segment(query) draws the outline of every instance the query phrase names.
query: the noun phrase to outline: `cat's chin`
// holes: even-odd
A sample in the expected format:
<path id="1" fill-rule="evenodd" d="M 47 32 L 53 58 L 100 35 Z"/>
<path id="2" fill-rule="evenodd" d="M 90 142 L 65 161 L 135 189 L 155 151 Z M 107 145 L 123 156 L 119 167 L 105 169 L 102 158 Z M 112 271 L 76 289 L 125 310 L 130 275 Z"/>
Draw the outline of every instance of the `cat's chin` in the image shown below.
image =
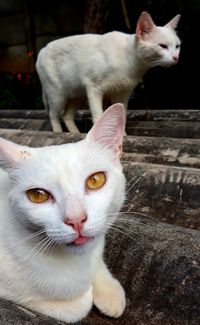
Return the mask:
<path id="1" fill-rule="evenodd" d="M 164 62 L 159 65 L 163 68 L 169 68 L 175 66 L 177 62 L 171 61 L 169 62 Z"/>

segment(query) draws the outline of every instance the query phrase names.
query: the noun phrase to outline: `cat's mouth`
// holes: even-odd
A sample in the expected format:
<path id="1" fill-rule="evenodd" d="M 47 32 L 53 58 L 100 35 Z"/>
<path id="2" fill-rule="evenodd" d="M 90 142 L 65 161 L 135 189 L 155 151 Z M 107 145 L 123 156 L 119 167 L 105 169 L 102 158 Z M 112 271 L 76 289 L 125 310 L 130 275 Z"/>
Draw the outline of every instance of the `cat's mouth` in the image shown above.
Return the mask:
<path id="1" fill-rule="evenodd" d="M 87 237 L 85 236 L 79 235 L 79 237 L 75 239 L 72 243 L 72 244 L 77 245 L 82 245 L 88 242 L 89 241 L 93 240 L 92 239 L 91 237 Z"/>

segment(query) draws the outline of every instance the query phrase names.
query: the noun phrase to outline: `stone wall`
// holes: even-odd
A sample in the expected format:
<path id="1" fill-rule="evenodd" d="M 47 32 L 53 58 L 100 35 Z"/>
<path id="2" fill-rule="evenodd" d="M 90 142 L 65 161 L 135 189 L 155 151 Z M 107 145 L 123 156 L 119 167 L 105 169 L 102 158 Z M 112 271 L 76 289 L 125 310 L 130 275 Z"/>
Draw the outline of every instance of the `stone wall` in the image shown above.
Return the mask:
<path id="1" fill-rule="evenodd" d="M 73 34 L 83 32 L 84 5 L 85 5 L 84 1 L 79 0 L 57 1 L 49 1 L 45 0 L 41 1 L 15 0 L 3 0 L 0 4 L 0 72 L 31 72 L 35 70 L 35 64 L 34 64 L 38 50 L 51 40 Z"/>

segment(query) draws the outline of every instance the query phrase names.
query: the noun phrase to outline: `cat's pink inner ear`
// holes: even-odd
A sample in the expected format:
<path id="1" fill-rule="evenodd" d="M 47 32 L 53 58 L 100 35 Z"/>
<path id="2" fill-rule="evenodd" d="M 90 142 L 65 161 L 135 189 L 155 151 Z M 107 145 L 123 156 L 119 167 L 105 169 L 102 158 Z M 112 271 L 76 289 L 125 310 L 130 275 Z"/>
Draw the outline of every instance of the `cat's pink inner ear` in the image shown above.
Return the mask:
<path id="1" fill-rule="evenodd" d="M 123 138 L 125 131 L 125 110 L 123 104 L 118 103 L 111 106 L 107 109 L 105 111 L 98 119 L 89 132 L 87 136 L 87 139 L 91 140 L 104 145 L 110 148 L 120 157 L 122 153 L 122 148 Z"/>
<path id="2" fill-rule="evenodd" d="M 176 29 L 178 24 L 181 17 L 181 15 L 179 14 L 177 15 L 166 24 L 165 27 L 169 28 L 167 27 L 169 27 L 173 29 Z"/>
<path id="3" fill-rule="evenodd" d="M 142 12 L 138 20 L 136 28 L 136 37 L 139 39 L 153 31 L 156 25 L 154 23 L 149 13 L 145 12 Z"/>
<path id="4" fill-rule="evenodd" d="M 14 143 L 5 139 L 1 138 L 0 139 L 0 166 L 2 166 L 4 168 L 9 167 L 7 168 L 13 167 L 17 164 L 16 163 L 22 159 L 25 159 L 31 156 L 30 152 L 26 149 L 28 148 Z"/>

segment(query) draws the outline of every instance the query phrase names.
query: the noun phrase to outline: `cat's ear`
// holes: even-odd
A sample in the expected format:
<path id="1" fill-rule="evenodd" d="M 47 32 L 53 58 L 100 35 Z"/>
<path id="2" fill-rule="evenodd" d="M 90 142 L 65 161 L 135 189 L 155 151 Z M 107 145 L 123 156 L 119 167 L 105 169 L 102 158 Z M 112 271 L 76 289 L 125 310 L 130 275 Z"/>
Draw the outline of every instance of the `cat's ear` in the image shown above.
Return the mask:
<path id="1" fill-rule="evenodd" d="M 167 23 L 164 27 L 168 27 L 167 28 L 169 27 L 173 29 L 176 29 L 178 24 L 181 17 L 181 15 L 179 14 L 177 15 Z"/>
<path id="2" fill-rule="evenodd" d="M 122 149 L 123 137 L 125 133 L 125 109 L 123 105 L 119 103 L 116 103 L 108 108 L 97 120 L 89 132 L 86 138 L 87 139 L 91 140 L 104 145 L 112 149 L 116 153 L 119 158 L 122 153 Z"/>
<path id="3" fill-rule="evenodd" d="M 4 168 L 5 169 L 9 169 L 15 167 L 19 161 L 23 159 L 23 160 L 28 158 L 32 154 L 27 150 L 30 148 L 23 146 L 19 145 L 5 139 L 1 138 L 0 139 L 0 167 Z"/>
<path id="4" fill-rule="evenodd" d="M 142 36 L 148 35 L 156 26 L 153 21 L 149 13 L 145 11 L 143 12 L 142 12 L 138 20 L 136 28 L 136 37 L 139 39 L 144 37 Z"/>

